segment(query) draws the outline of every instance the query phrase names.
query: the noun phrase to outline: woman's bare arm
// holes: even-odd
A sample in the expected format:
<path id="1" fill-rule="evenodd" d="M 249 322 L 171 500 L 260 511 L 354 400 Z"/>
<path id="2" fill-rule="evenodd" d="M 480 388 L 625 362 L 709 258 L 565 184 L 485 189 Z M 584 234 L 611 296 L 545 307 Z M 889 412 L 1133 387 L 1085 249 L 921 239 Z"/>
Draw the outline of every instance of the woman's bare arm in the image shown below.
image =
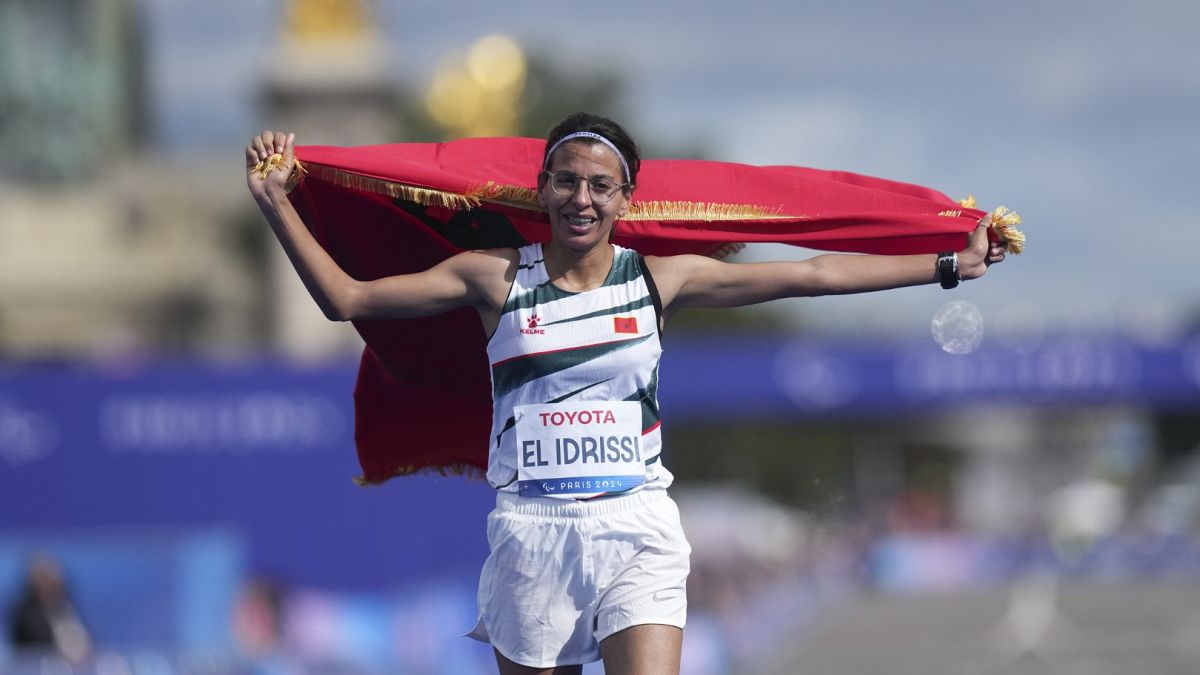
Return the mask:
<path id="1" fill-rule="evenodd" d="M 355 319 L 406 318 L 432 315 L 465 306 L 476 307 L 484 317 L 497 312 L 507 287 L 504 281 L 515 259 L 515 251 L 506 250 L 466 252 L 452 257 L 423 272 L 368 281 L 357 280 L 347 274 L 317 242 L 287 197 L 284 186 L 294 163 L 294 135 L 265 131 L 252 139 L 246 150 L 248 188 L 308 291 L 329 319 L 340 321 Z M 261 179 L 251 168 L 274 153 L 283 154 L 283 169 Z"/>
<path id="2" fill-rule="evenodd" d="M 824 254 L 804 261 L 733 264 L 693 255 L 647 258 L 667 312 L 686 307 L 730 307 L 748 305 L 779 298 L 861 293 L 938 282 L 935 254 L 892 256 L 882 255 Z M 1004 259 L 1004 245 L 988 244 L 986 217 L 979 227 L 969 235 L 966 248 L 958 253 L 961 278 L 966 280 L 981 277 L 989 265 Z"/>

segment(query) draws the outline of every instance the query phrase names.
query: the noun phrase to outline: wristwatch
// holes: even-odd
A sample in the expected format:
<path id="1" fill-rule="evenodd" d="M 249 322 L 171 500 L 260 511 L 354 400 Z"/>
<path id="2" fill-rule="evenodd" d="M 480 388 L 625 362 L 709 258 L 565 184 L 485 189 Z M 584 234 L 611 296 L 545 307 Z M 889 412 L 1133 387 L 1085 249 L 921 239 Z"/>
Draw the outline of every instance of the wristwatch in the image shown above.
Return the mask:
<path id="1" fill-rule="evenodd" d="M 936 267 L 942 289 L 953 289 L 960 283 L 961 279 L 957 253 L 953 252 L 943 252 L 938 254 Z"/>

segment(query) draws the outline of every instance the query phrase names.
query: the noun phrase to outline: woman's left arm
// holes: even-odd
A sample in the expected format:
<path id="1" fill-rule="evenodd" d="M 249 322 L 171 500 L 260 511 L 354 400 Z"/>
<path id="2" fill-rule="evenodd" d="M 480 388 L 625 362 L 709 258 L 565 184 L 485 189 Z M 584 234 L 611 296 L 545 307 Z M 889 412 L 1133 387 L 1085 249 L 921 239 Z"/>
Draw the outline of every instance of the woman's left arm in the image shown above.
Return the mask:
<path id="1" fill-rule="evenodd" d="M 804 261 L 739 264 L 726 263 L 700 256 L 649 257 L 647 261 L 668 313 L 686 307 L 732 307 L 753 304 L 779 298 L 859 293 L 939 282 L 936 254 L 900 255 L 823 254 Z M 1005 244 L 990 244 L 988 237 L 989 216 L 969 235 L 966 247 L 957 253 L 959 273 L 963 281 L 983 276 L 989 266 L 1005 258 Z"/>

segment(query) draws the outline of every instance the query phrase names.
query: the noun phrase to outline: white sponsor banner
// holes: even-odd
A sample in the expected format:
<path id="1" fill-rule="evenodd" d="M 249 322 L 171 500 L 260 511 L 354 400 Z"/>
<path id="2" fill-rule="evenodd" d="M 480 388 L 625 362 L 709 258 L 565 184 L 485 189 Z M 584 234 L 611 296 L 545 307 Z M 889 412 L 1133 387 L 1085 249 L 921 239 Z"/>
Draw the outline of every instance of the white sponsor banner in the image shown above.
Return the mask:
<path id="1" fill-rule="evenodd" d="M 101 402 L 99 417 L 100 437 L 111 452 L 148 454 L 246 452 L 267 451 L 306 452 L 339 442 L 345 432 L 347 424 L 341 411 L 330 401 L 301 392 L 266 391 L 247 394 L 210 395 L 167 393 L 149 393 L 110 395 Z"/>
<path id="2" fill-rule="evenodd" d="M 616 402 L 585 402 L 515 406 L 519 490 L 522 495 L 580 499 L 605 493 L 625 491 L 642 484 L 645 479 L 645 464 L 641 452 L 641 407 L 639 402 L 620 401 Z"/>

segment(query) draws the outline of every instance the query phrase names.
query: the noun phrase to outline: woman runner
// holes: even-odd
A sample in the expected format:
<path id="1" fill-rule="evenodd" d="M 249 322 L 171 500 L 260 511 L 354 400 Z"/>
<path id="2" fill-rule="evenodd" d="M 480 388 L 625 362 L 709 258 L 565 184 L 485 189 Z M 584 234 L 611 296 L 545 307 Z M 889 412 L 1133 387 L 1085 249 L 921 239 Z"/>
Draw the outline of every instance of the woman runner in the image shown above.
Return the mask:
<path id="1" fill-rule="evenodd" d="M 487 335 L 494 405 L 487 480 L 497 491 L 497 505 L 488 518 L 489 555 L 479 580 L 479 621 L 470 636 L 493 645 L 500 673 L 580 673 L 584 663 L 602 659 L 609 675 L 678 673 L 686 614 L 685 588 L 690 550 L 667 490 L 673 478 L 660 460 L 661 438 L 656 394 L 661 331 L 674 312 L 691 307 L 737 307 L 779 298 L 867 292 L 946 281 L 946 274 L 973 280 L 1005 257 L 1005 245 L 988 243 L 986 216 L 956 256 L 823 254 L 800 262 L 732 264 L 697 255 L 644 257 L 611 243 L 615 223 L 628 212 L 641 161 L 634 140 L 613 120 L 576 112 L 550 131 L 537 183 L 538 199 L 549 215 L 550 241 L 519 248 L 464 251 L 422 272 L 361 282 L 347 275 L 315 240 L 286 196 L 285 184 L 294 163 L 294 134 L 264 130 L 244 148 L 248 170 L 277 152 L 284 156 L 283 169 L 261 179 L 249 170 L 247 186 L 305 285 L 329 320 L 418 318 L 470 305 L 477 311 Z"/>

